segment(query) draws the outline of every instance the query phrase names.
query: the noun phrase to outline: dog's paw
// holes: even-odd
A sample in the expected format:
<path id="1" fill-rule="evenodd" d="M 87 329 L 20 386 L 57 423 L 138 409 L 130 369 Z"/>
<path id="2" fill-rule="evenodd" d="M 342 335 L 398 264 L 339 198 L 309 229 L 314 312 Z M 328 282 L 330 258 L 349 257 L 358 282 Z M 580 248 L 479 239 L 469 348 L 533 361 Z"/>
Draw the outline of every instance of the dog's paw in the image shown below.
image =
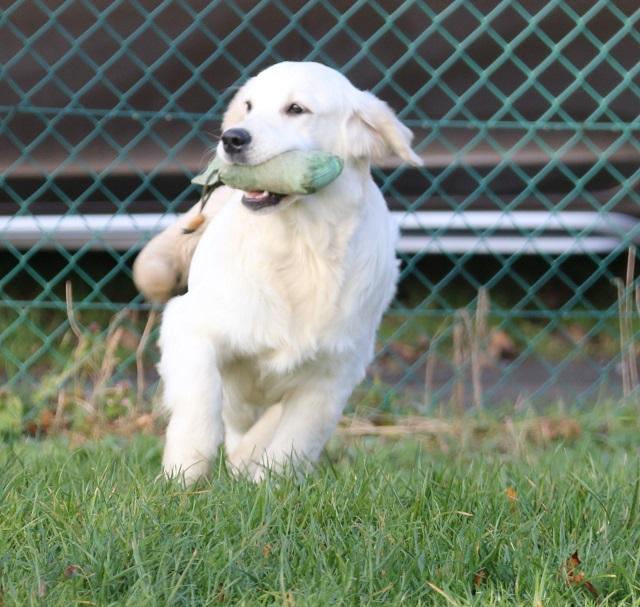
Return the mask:
<path id="1" fill-rule="evenodd" d="M 259 483 L 263 482 L 266 478 L 268 473 L 268 469 L 262 465 L 256 465 L 251 472 L 250 476 L 251 480 L 255 483 Z"/>
<path id="2" fill-rule="evenodd" d="M 253 462 L 237 461 L 230 457 L 227 457 L 227 468 L 231 475 L 238 479 L 242 479 L 253 480 L 253 472 L 255 465 Z"/>
<path id="3" fill-rule="evenodd" d="M 163 461 L 163 468 L 162 473 L 157 477 L 180 482 L 184 487 L 188 487 L 207 476 L 210 468 L 208 460 L 199 460 L 189 465 L 185 465 L 181 463 Z"/>
<path id="4" fill-rule="evenodd" d="M 227 458 L 227 467 L 229 471 L 235 478 L 248 480 L 256 483 L 260 483 L 265 479 L 267 471 L 260 462 L 244 459 L 234 458 L 233 455 Z"/>

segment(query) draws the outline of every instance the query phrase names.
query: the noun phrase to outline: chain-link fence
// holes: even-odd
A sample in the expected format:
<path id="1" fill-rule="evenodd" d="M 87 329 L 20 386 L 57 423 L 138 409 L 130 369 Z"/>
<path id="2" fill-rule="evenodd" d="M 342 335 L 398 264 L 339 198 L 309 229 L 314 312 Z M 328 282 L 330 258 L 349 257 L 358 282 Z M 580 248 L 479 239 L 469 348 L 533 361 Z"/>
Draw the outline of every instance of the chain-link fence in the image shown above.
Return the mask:
<path id="1" fill-rule="evenodd" d="M 19 0 L 3 2 L 0 17 L 0 165 L 3 171 L 0 198 L 0 382 L 13 389 L 29 388 L 37 398 L 52 398 L 71 381 L 86 401 L 139 382 L 138 396 L 156 380 L 145 351 L 153 353 L 148 307 L 131 285 L 131 261 L 148 237 L 193 203 L 199 194 L 189 182 L 208 157 L 223 111 L 240 82 L 278 60 L 315 60 L 328 64 L 388 102 L 415 133 L 415 147 L 426 163 L 422 169 L 388 165 L 374 172 L 401 226 L 402 279 L 399 295 L 382 326 L 379 355 L 355 401 L 374 404 L 400 402 L 421 410 L 450 401 L 457 407 L 500 402 L 588 402 L 632 392 L 636 386 L 635 321 L 640 304 L 626 251 L 638 238 L 640 219 L 640 78 L 640 8 L 628 0 L 355 1 L 87 0 Z"/>

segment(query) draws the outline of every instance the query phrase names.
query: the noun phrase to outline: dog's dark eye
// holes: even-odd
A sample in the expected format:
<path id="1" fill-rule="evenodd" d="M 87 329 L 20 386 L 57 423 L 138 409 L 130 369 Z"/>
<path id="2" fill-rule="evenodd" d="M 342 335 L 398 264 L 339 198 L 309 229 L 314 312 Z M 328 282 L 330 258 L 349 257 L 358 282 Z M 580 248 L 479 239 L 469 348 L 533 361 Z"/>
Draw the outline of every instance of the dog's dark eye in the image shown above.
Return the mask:
<path id="1" fill-rule="evenodd" d="M 252 103 L 249 101 L 245 101 L 245 104 L 247 113 L 249 113 L 252 109 Z"/>
<path id="2" fill-rule="evenodd" d="M 290 115 L 296 115 L 308 112 L 309 111 L 304 108 L 297 103 L 293 103 L 286 109 L 286 113 Z"/>

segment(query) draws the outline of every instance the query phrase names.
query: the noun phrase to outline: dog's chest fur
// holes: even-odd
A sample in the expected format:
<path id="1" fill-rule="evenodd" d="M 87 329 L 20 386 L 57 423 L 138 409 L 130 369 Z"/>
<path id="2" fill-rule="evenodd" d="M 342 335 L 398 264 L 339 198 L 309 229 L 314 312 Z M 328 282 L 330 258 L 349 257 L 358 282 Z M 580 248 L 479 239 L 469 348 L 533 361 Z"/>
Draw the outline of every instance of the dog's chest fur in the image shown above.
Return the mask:
<path id="1" fill-rule="evenodd" d="M 325 367 L 332 365 L 333 331 L 340 321 L 344 294 L 349 282 L 349 242 L 353 232 L 355 221 L 336 224 L 329 222 L 281 222 L 269 230 L 269 238 L 259 245 L 260 265 L 256 270 L 272 293 L 272 298 L 265 299 L 264 304 L 268 309 L 264 321 L 265 339 L 261 348 L 253 352 L 232 352 L 223 365 L 222 374 L 229 393 L 235 394 L 244 402 L 264 406 L 279 402 L 287 392 L 296 389 L 309 380 L 309 376 L 322 372 Z"/>
<path id="2" fill-rule="evenodd" d="M 281 238 L 272 238 L 267 245 L 266 265 L 265 269 L 274 289 L 281 299 L 287 321 L 287 331 L 282 334 L 283 340 L 279 347 L 273 349 L 267 357 L 269 367 L 283 369 L 302 361 L 315 353 L 321 345 L 329 327 L 335 326 L 341 313 L 341 303 L 349 270 L 349 241 L 353 233 L 355 220 L 334 223 L 326 220 L 315 222 L 309 217 L 283 225 L 284 231 Z"/>

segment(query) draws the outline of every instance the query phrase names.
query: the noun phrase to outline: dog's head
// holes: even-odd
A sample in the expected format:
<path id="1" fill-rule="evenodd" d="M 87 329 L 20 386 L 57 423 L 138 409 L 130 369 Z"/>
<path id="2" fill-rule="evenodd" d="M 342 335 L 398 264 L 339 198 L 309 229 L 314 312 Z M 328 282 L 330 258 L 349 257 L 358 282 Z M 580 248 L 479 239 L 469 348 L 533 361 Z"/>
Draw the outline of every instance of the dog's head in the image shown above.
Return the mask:
<path id="1" fill-rule="evenodd" d="M 414 165 L 421 165 L 421 160 L 411 148 L 412 132 L 398 120 L 388 105 L 369 92 L 358 90 L 340 73 L 319 63 L 309 62 L 283 62 L 270 67 L 248 81 L 234 96 L 224 117 L 217 153 L 226 162 L 251 165 L 260 164 L 281 153 L 292 150 L 320 150 L 339 155 L 346 163 L 368 166 L 369 161 L 378 162 L 393 154 Z M 280 203 L 277 195 L 268 200 L 263 192 L 261 202 L 256 195 L 253 207 L 246 195 L 243 202 L 251 208 L 262 208 Z"/>

